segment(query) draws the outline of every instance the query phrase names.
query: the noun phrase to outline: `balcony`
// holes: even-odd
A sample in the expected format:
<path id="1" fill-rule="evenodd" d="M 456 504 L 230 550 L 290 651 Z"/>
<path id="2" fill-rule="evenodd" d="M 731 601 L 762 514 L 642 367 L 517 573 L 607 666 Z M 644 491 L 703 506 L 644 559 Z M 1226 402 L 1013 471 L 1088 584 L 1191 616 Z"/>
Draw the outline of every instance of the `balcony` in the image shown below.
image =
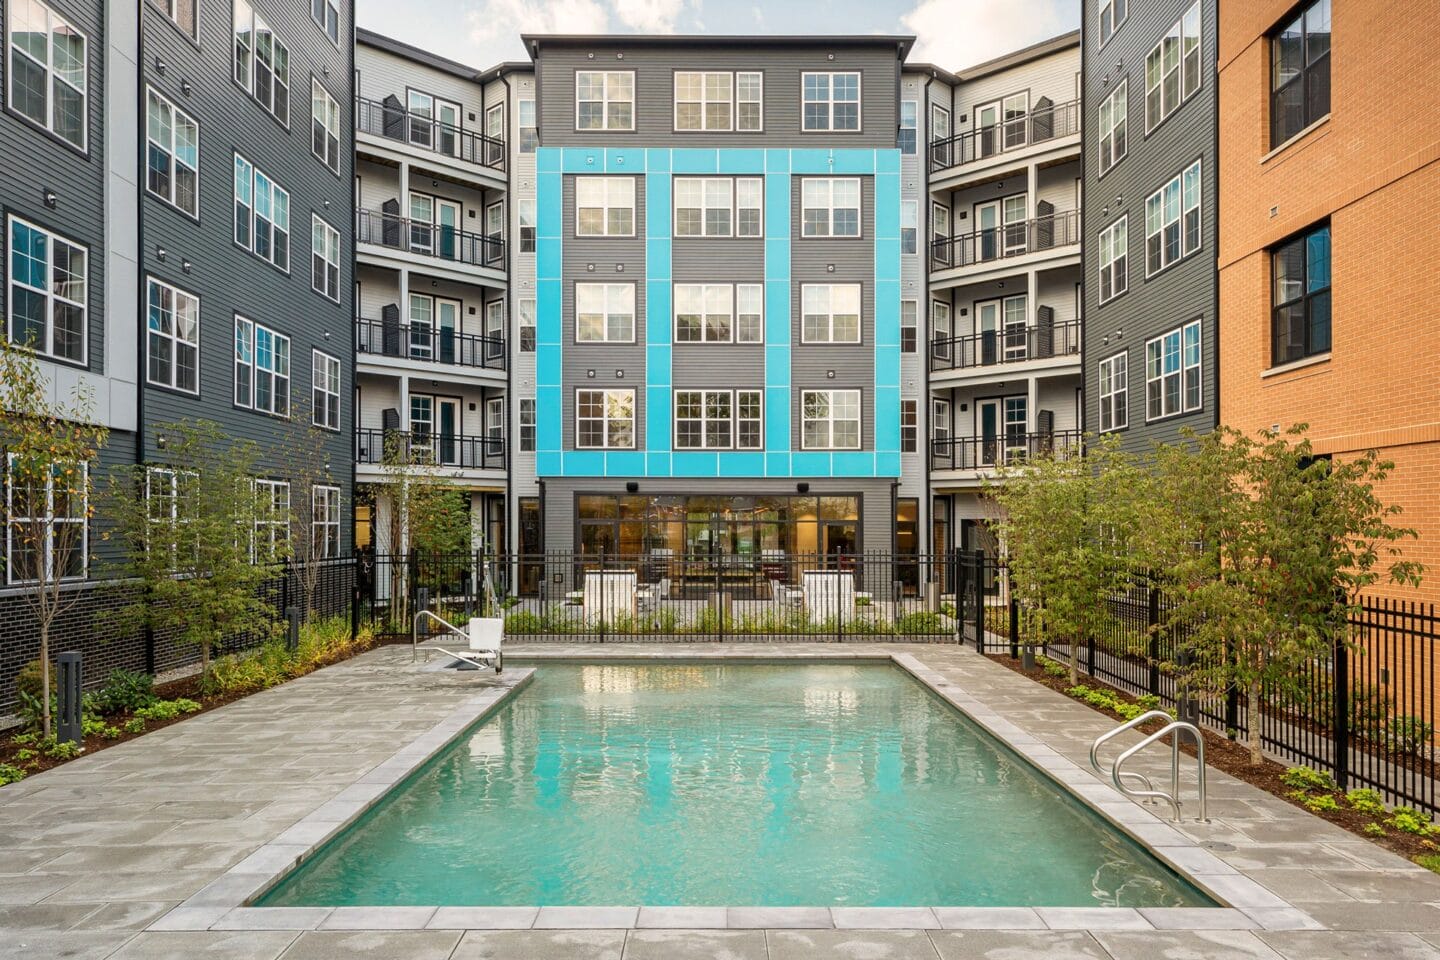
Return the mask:
<path id="1" fill-rule="evenodd" d="M 405 432 L 397 430 L 363 428 L 356 431 L 356 464 L 364 466 L 379 466 L 387 463 L 466 470 L 503 470 L 505 466 L 505 438 L 498 436 L 469 436 L 418 431 Z"/>
<path id="2" fill-rule="evenodd" d="M 458 265 L 482 266 L 503 269 L 505 242 L 502 237 L 468 233 L 450 226 L 409 219 L 388 211 L 360 209 L 356 211 L 356 243 L 376 245 Z"/>
<path id="3" fill-rule="evenodd" d="M 935 271 L 995 264 L 1013 258 L 1080 245 L 1080 214 L 1077 209 L 1043 214 L 1031 220 L 1019 221 L 966 234 L 931 240 L 930 249 L 930 270 Z"/>
<path id="4" fill-rule="evenodd" d="M 1042 317 L 1035 325 L 1017 324 L 998 330 L 989 330 L 974 334 L 932 339 L 930 351 L 930 370 L 936 372 L 979 369 L 1043 360 L 1060 360 L 1066 363 L 1079 363 L 1081 347 L 1082 327 L 1081 321 L 1047 322 Z"/>
<path id="5" fill-rule="evenodd" d="M 397 320 L 373 320 L 356 318 L 356 358 L 361 363 L 368 357 L 400 359 L 407 361 L 417 361 L 473 369 L 504 371 L 508 363 L 505 338 L 461 333 L 421 323 L 402 323 Z"/>
<path id="6" fill-rule="evenodd" d="M 928 148 L 930 173 L 934 175 L 953 168 L 1015 154 L 1030 148 L 1047 147 L 1064 138 L 1079 135 L 1081 128 L 1081 105 L 1078 100 L 1053 105 L 1043 99 L 1025 116 L 931 141 Z"/>
<path id="7" fill-rule="evenodd" d="M 407 112 L 398 98 L 390 95 L 382 103 L 357 97 L 355 108 L 356 132 L 391 140 L 469 164 L 503 172 L 506 166 L 507 153 L 505 142 L 501 139 L 486 136 L 419 114 Z"/>
<path id="8" fill-rule="evenodd" d="M 1004 466 L 1014 466 L 1035 458 L 1056 455 L 1063 457 L 1080 450 L 1082 434 L 1079 430 L 1052 431 L 1030 433 L 1012 432 L 994 436 L 933 439 L 930 445 L 930 471 L 947 471 L 970 472 L 976 475 Z"/>

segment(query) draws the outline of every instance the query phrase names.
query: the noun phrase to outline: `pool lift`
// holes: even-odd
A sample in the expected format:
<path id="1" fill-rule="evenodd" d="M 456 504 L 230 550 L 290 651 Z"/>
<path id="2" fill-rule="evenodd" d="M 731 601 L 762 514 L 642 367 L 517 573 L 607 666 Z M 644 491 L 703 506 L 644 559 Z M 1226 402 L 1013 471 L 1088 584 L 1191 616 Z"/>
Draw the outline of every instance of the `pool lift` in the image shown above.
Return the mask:
<path id="1" fill-rule="evenodd" d="M 1152 709 L 1099 736 L 1092 744 L 1089 757 L 1091 767 L 1097 774 L 1104 775 L 1099 759 L 1099 749 L 1109 740 L 1150 720 L 1161 719 L 1168 721 L 1163 728 L 1120 753 L 1111 764 L 1110 778 L 1114 786 L 1125 796 L 1148 803 L 1163 799 L 1172 807 L 1175 823 L 1182 820 L 1179 773 L 1180 739 L 1188 733 L 1196 745 L 1197 764 L 1198 822 L 1207 822 L 1205 744 L 1200 730 L 1193 724 L 1173 719 L 1168 712 Z M 1121 769 L 1127 760 L 1150 745 L 1172 734 L 1171 751 L 1171 783 L 1169 792 L 1157 789 L 1145 774 Z"/>
<path id="2" fill-rule="evenodd" d="M 416 656 L 421 623 L 432 622 L 440 626 L 443 633 L 458 637 L 466 641 L 467 647 L 464 653 L 441 648 L 435 648 L 458 661 L 456 668 L 464 670 L 493 668 L 496 674 L 501 674 L 503 666 L 504 617 L 498 616 L 469 618 L 465 631 L 427 609 L 416 612 L 412 625 L 412 662 Z M 487 610 L 498 613 L 499 607 L 487 566 L 483 579 L 484 597 Z"/>

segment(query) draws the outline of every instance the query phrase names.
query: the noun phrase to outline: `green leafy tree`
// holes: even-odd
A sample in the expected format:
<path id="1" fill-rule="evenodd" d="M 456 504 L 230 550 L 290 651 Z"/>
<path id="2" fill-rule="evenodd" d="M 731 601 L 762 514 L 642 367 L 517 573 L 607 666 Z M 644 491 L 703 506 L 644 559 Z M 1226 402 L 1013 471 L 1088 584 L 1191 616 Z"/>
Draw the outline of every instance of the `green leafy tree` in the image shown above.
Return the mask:
<path id="1" fill-rule="evenodd" d="M 50 639 L 56 620 L 76 603 L 81 593 L 65 588 L 68 581 L 85 578 L 89 562 L 89 532 L 93 517 L 94 463 L 109 434 L 104 427 L 92 424 L 93 406 L 90 395 L 78 386 L 68 399 L 55 399 L 32 350 L 0 338 L 0 442 L 4 455 L 3 466 L 10 499 L 5 518 L 10 583 L 19 588 L 34 617 L 40 642 L 39 659 L 47 667 L 41 670 L 41 719 L 43 736 L 51 736 Z"/>
<path id="2" fill-rule="evenodd" d="M 290 531 L 289 540 L 296 563 L 293 572 L 302 596 L 301 610 L 306 621 L 312 614 L 321 567 L 319 560 L 337 555 L 338 543 L 327 541 L 321 513 L 327 506 L 316 502 L 316 487 L 338 487 L 330 450 L 335 434 L 315 424 L 312 407 L 301 400 L 295 404 L 290 419 L 284 423 L 277 439 L 280 458 L 291 481 Z M 344 516 L 346 504 L 337 501 L 335 508 Z"/>

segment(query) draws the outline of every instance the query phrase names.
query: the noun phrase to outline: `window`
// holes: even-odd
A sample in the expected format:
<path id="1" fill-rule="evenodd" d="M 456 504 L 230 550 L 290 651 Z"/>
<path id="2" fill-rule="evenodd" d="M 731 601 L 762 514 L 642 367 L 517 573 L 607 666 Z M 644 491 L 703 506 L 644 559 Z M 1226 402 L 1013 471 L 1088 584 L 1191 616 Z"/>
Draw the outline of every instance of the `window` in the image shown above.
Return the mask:
<path id="1" fill-rule="evenodd" d="M 1201 244 L 1201 164 L 1198 160 L 1146 199 L 1146 273 L 1151 275 L 1198 250 Z"/>
<path id="2" fill-rule="evenodd" d="M 902 155 L 915 155 L 917 146 L 917 132 L 918 102 L 913 100 L 902 100 L 900 106 L 900 119 L 897 137 L 897 146 Z"/>
<path id="3" fill-rule="evenodd" d="M 196 0 L 151 0 L 152 5 L 158 9 L 175 22 L 178 27 L 193 39 L 196 35 Z"/>
<path id="4" fill-rule="evenodd" d="M 288 543 L 290 522 L 290 484 L 285 481 L 258 479 L 254 482 L 256 514 L 254 519 L 251 551 L 252 561 L 262 563 L 273 562 L 283 555 L 283 547 Z"/>
<path id="5" fill-rule="evenodd" d="M 860 109 L 861 76 L 859 72 L 827 73 L 808 73 L 802 73 L 803 100 L 802 127 L 803 131 L 857 131 L 861 130 Z"/>
<path id="6" fill-rule="evenodd" d="M 147 383 L 198 394 L 199 302 L 197 296 L 150 277 L 147 292 L 148 311 L 147 330 Z"/>
<path id="7" fill-rule="evenodd" d="M 1100 361 L 1098 370 L 1099 390 L 1099 428 L 1101 432 L 1123 429 L 1128 426 L 1128 352 L 1121 352 Z"/>
<path id="8" fill-rule="evenodd" d="M 736 395 L 735 413 L 736 421 L 736 441 L 735 445 L 737 449 L 761 449 L 763 445 L 763 395 L 761 390 L 737 390 Z"/>
<path id="9" fill-rule="evenodd" d="M 49 469 L 21 470 L 15 457 L 7 458 L 5 546 L 7 582 L 11 584 L 85 578 L 88 567 L 88 463 L 54 463 Z"/>
<path id="10" fill-rule="evenodd" d="M 807 178 L 802 181 L 802 236 L 807 237 L 860 237 L 861 180 L 854 178 L 833 179 L 825 178 Z"/>
<path id="11" fill-rule="evenodd" d="M 338 173 L 340 168 L 339 105 L 318 80 L 312 79 L 312 152 L 331 170 Z"/>
<path id="12" fill-rule="evenodd" d="M 534 153 L 538 145 L 538 133 L 536 122 L 535 102 L 533 98 L 517 100 L 519 135 L 519 153 Z"/>
<path id="13" fill-rule="evenodd" d="M 1104 303 L 1126 292 L 1128 288 L 1128 215 L 1121 217 L 1099 234 L 1099 303 Z"/>
<path id="14" fill-rule="evenodd" d="M 288 49 L 259 15 L 255 13 L 247 0 L 234 0 L 233 34 L 234 38 L 234 80 L 280 122 L 288 126 L 289 110 L 289 70 Z"/>
<path id="15" fill-rule="evenodd" d="M 152 89 L 147 91 L 147 154 L 146 187 L 149 192 L 194 217 L 198 217 L 198 126 L 194 120 Z"/>
<path id="16" fill-rule="evenodd" d="M 1128 105 L 1128 78 L 1122 81 L 1101 104 L 1099 110 L 1100 139 L 1099 144 L 1099 170 L 1102 175 L 1127 155 Z"/>
<path id="17" fill-rule="evenodd" d="M 517 200 L 520 235 L 520 253 L 536 253 L 536 200 L 532 198 L 521 198 Z"/>
<path id="18" fill-rule="evenodd" d="M 951 426 L 952 422 L 951 401 L 944 399 L 932 398 L 930 423 L 931 429 L 931 439 L 947 443 L 951 440 Z"/>
<path id="19" fill-rule="evenodd" d="M 918 202 L 913 200 L 906 200 L 901 202 L 901 252 L 905 254 L 915 254 L 917 250 L 918 220 Z"/>
<path id="20" fill-rule="evenodd" d="M 1281 27 L 1271 38 L 1271 147 L 1279 146 L 1330 113 L 1330 69 L 1331 21 L 1330 0 L 1319 0 L 1305 9 L 1291 22 Z"/>
<path id="21" fill-rule="evenodd" d="M 534 452 L 536 448 L 536 400 L 532 398 L 519 398 L 519 439 L 521 452 Z"/>
<path id="22" fill-rule="evenodd" d="M 902 300 L 900 314 L 900 332 L 902 353 L 916 353 L 918 348 L 918 302 L 914 300 Z"/>
<path id="23" fill-rule="evenodd" d="M 235 156 L 235 242 L 283 270 L 289 270 L 289 193 L 237 152 Z"/>
<path id="24" fill-rule="evenodd" d="M 339 24 L 339 8 L 336 0 L 312 0 L 311 5 L 312 19 L 324 29 L 331 42 L 338 45 L 340 29 Z"/>
<path id="25" fill-rule="evenodd" d="M 859 449 L 861 430 L 860 390 L 835 390 L 813 391 L 802 391 L 802 449 Z"/>
<path id="26" fill-rule="evenodd" d="M 581 176 L 575 178 L 576 226 L 577 236 L 633 236 L 635 231 L 634 211 L 635 203 L 635 177 L 609 177 Z"/>
<path id="27" fill-rule="evenodd" d="M 1273 289 L 1272 298 L 1272 364 L 1282 364 L 1331 350 L 1331 241 L 1330 226 L 1326 224 L 1284 243 L 1272 252 Z"/>
<path id="28" fill-rule="evenodd" d="M 760 343 L 763 339 L 763 286 L 759 284 L 675 284 L 674 289 L 674 341 L 687 343 L 718 342 Z"/>
<path id="29" fill-rule="evenodd" d="M 861 286 L 857 284 L 804 284 L 802 288 L 802 343 L 861 343 Z"/>
<path id="30" fill-rule="evenodd" d="M 756 72 L 731 73 L 679 71 L 674 74 L 674 130 L 679 131 L 728 131 L 757 132 L 763 128 L 763 74 Z"/>
<path id="31" fill-rule="evenodd" d="M 736 288 L 736 322 L 735 339 L 737 343 L 759 343 L 763 341 L 763 309 L 764 289 L 762 284 L 738 284 Z"/>
<path id="32" fill-rule="evenodd" d="M 86 150 L 88 94 L 87 38 L 71 24 L 40 0 L 11 0 L 6 4 L 9 44 L 9 104 L 12 109 L 80 150 Z"/>
<path id="33" fill-rule="evenodd" d="M 339 261 L 339 251 L 340 239 L 338 231 L 317 215 L 312 215 L 312 289 L 338 303 Z"/>
<path id="34" fill-rule="evenodd" d="M 236 380 L 235 401 L 237 405 L 281 417 L 288 417 L 290 393 L 290 339 L 269 328 L 236 315 Z"/>
<path id="35" fill-rule="evenodd" d="M 192 524 L 198 513 L 199 491 L 199 473 L 192 471 L 180 471 L 170 468 L 151 466 L 145 469 L 145 491 L 148 519 L 150 525 L 151 545 L 163 547 L 169 554 L 173 568 L 182 568 L 177 553 L 185 526 Z M 193 568 L 198 544 L 185 535 L 188 557 L 184 568 Z"/>
<path id="36" fill-rule="evenodd" d="M 517 323 L 519 335 L 519 351 L 524 352 L 536 352 L 536 302 L 534 298 L 523 298 L 518 300 L 518 316 Z"/>
<path id="37" fill-rule="evenodd" d="M 86 331 L 88 312 L 88 249 L 11 215 L 9 222 L 10 266 L 8 283 L 9 337 L 12 342 L 27 345 L 37 352 L 54 358 L 83 364 L 86 359 Z"/>
<path id="38" fill-rule="evenodd" d="M 901 404 L 900 439 L 902 453 L 913 453 L 917 451 L 918 445 L 918 402 L 914 399 L 902 399 Z"/>
<path id="39" fill-rule="evenodd" d="M 635 312 L 635 288 L 633 283 L 604 284 L 600 283 L 576 283 L 575 288 L 576 316 L 576 342 L 633 342 L 635 338 L 634 328 Z"/>
<path id="40" fill-rule="evenodd" d="M 1099 17 L 1100 42 L 1102 46 L 1114 33 L 1125 19 L 1127 12 L 1127 0 L 1100 0 Z"/>
<path id="41" fill-rule="evenodd" d="M 340 548 L 340 489 L 334 486 L 316 485 L 312 487 L 311 542 L 311 559 L 324 559 L 338 556 Z"/>
<path id="42" fill-rule="evenodd" d="M 673 180 L 674 237 L 760 237 L 762 233 L 763 184 L 761 178 L 700 178 L 678 177 Z"/>
<path id="43" fill-rule="evenodd" d="M 576 71 L 576 130 L 630 131 L 634 129 L 634 71 Z"/>
<path id="44" fill-rule="evenodd" d="M 762 396 L 759 390 L 680 390 L 675 392 L 675 449 L 760 449 L 762 445 Z"/>
<path id="45" fill-rule="evenodd" d="M 635 391 L 631 389 L 582 389 L 576 391 L 577 404 L 576 445 L 577 449 L 610 448 L 634 448 L 635 410 Z"/>
<path id="46" fill-rule="evenodd" d="M 1152 420 L 1201 409 L 1201 374 L 1200 323 L 1198 320 L 1146 342 L 1146 420 Z"/>
<path id="47" fill-rule="evenodd" d="M 235 352 L 234 401 L 237 406 L 248 407 L 253 404 L 253 363 L 254 323 L 237 315 L 235 319 Z"/>
<path id="48" fill-rule="evenodd" d="M 505 103 L 498 103 L 486 108 L 484 115 L 484 163 L 492 166 L 501 164 L 505 156 Z"/>
<path id="49" fill-rule="evenodd" d="M 339 359 L 315 349 L 312 353 L 312 418 L 314 425 L 336 431 L 340 430 L 340 403 L 341 365 Z"/>
<path id="50" fill-rule="evenodd" d="M 1196 2 L 1149 53 L 1146 59 L 1146 131 L 1152 130 L 1167 118 L 1187 99 L 1199 89 L 1201 81 L 1200 58 L 1200 3 Z"/>

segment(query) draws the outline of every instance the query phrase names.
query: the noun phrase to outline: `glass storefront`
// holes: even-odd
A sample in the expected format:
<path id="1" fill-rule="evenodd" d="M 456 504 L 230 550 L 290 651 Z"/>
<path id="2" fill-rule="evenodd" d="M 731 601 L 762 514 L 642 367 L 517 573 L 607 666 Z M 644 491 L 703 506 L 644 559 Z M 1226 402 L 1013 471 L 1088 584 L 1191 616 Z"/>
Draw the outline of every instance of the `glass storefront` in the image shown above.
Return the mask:
<path id="1" fill-rule="evenodd" d="M 781 495 L 770 496 L 602 495 L 581 494 L 576 496 L 577 548 L 582 553 L 628 556 L 650 555 L 763 557 L 854 554 L 860 551 L 860 497 Z"/>

